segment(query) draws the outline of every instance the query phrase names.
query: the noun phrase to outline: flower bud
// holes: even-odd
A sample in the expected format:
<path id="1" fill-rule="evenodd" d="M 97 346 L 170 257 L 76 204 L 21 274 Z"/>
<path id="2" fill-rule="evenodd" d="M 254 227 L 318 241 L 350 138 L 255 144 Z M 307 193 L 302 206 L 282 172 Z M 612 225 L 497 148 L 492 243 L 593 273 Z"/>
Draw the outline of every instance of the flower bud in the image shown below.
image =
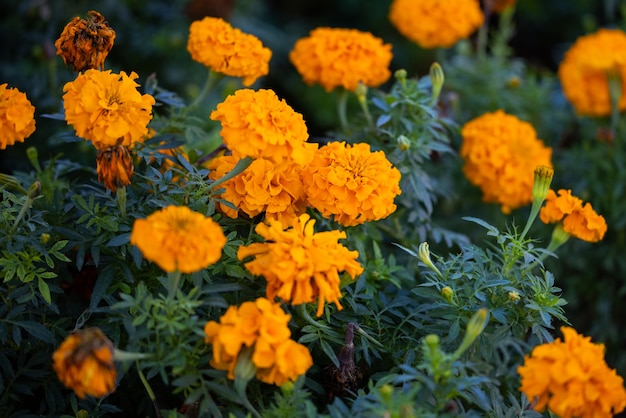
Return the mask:
<path id="1" fill-rule="evenodd" d="M 407 71 L 404 69 L 400 69 L 395 71 L 394 76 L 400 83 L 404 86 L 407 76 Z"/>
<path id="2" fill-rule="evenodd" d="M 448 303 L 453 303 L 454 293 L 453 289 L 451 287 L 447 286 L 445 286 L 445 287 L 441 289 L 441 294 Z"/>
<path id="3" fill-rule="evenodd" d="M 516 303 L 520 300 L 520 296 L 518 292 L 514 291 L 509 291 L 508 294 L 508 298 L 510 302 Z"/>
<path id="4" fill-rule="evenodd" d="M 508 79 L 506 84 L 508 88 L 514 89 L 518 88 L 521 84 L 521 80 L 520 77 L 516 76 L 513 76 Z"/>
<path id="5" fill-rule="evenodd" d="M 386 384 L 382 386 L 379 388 L 381 396 L 385 402 L 389 402 L 391 401 L 394 390 L 393 386 L 389 385 L 390 384 Z"/>
<path id="6" fill-rule="evenodd" d="M 426 241 L 420 244 L 418 251 L 418 258 L 428 267 L 436 273 L 441 277 L 444 277 L 441 273 L 433 263 L 430 258 L 429 245 Z"/>
<path id="7" fill-rule="evenodd" d="M 357 97 L 360 102 L 365 101 L 367 95 L 368 89 L 366 85 L 361 82 L 359 82 L 356 87 L 355 92 L 355 93 Z"/>
<path id="8" fill-rule="evenodd" d="M 426 344 L 429 348 L 433 350 L 439 347 L 439 342 L 440 340 L 437 334 L 430 334 L 425 336 L 424 340 Z"/>
<path id="9" fill-rule="evenodd" d="M 405 151 L 409 149 L 411 144 L 410 140 L 404 135 L 400 135 L 397 139 L 397 142 L 398 146 L 401 151 Z"/>
<path id="10" fill-rule="evenodd" d="M 438 99 L 445 80 L 444 72 L 440 64 L 434 61 L 430 68 L 429 74 L 432 86 L 432 90 L 431 103 L 435 103 Z"/>
<path id="11" fill-rule="evenodd" d="M 533 201 L 542 202 L 544 201 L 550 188 L 551 182 L 553 178 L 554 171 L 551 167 L 543 166 L 536 166 L 534 173 L 534 181 L 533 185 L 532 192 Z"/>
<path id="12" fill-rule="evenodd" d="M 40 236 L 40 243 L 45 244 L 47 244 L 49 242 L 50 238 L 50 234 L 46 233 L 42 233 Z"/>
<path id="13" fill-rule="evenodd" d="M 33 200 L 40 196 L 41 192 L 41 183 L 38 181 L 34 181 L 31 185 L 28 190 L 28 191 L 27 195 L 28 199 Z"/>

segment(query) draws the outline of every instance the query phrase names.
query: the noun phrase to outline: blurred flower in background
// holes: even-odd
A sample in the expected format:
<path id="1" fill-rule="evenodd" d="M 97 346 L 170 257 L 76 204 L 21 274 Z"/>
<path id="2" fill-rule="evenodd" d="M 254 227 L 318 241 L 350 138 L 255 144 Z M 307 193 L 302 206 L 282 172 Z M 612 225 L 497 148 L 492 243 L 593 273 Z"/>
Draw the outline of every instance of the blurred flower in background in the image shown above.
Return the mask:
<path id="1" fill-rule="evenodd" d="M 15 88 L 11 88 L 5 83 L 0 85 L 0 150 L 4 150 L 8 146 L 12 145 L 16 142 L 22 142 L 35 131 L 35 121 L 34 117 L 35 109 L 24 93 Z"/>

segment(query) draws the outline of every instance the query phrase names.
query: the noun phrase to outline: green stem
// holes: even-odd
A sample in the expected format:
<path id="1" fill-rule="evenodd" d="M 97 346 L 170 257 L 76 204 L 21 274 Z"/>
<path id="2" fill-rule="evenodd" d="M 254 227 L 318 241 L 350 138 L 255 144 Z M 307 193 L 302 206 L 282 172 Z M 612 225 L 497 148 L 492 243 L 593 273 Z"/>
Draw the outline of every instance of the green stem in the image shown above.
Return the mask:
<path id="1" fill-rule="evenodd" d="M 198 95 L 191 104 L 187 107 L 186 112 L 190 111 L 198 107 L 206 98 L 217 84 L 224 76 L 220 73 L 215 72 L 209 69 L 207 78 L 205 84 L 203 88 Z"/>
<path id="2" fill-rule="evenodd" d="M 153 404 L 154 410 L 155 408 L 155 413 L 157 418 L 161 418 L 160 410 L 157 403 L 155 394 L 146 378 L 143 373 L 141 369 L 138 361 L 136 361 L 137 372 Z"/>
<path id="3" fill-rule="evenodd" d="M 319 322 L 313 319 L 308 312 L 306 308 L 306 303 L 301 303 L 303 304 L 297 305 L 297 308 L 302 318 L 309 324 L 314 326 L 318 328 L 329 330 L 331 329 L 330 327 Z"/>
<path id="4" fill-rule="evenodd" d="M 117 189 L 116 193 L 116 197 L 118 206 L 122 219 L 125 219 L 127 214 L 126 209 L 126 198 L 127 196 L 126 191 L 126 187 L 122 187 Z"/>
<path id="5" fill-rule="evenodd" d="M 338 115 L 342 131 L 345 133 L 348 133 L 348 129 L 349 127 L 347 117 L 347 106 L 348 92 L 344 89 L 340 89 L 338 93 L 337 102 L 337 107 Z"/>
<path id="6" fill-rule="evenodd" d="M 373 130 L 374 126 L 367 102 L 367 98 L 365 97 L 358 96 L 358 101 L 363 112 L 365 116 L 368 126 Z"/>
<path id="7" fill-rule="evenodd" d="M 530 228 L 534 222 L 540 210 L 543 203 L 543 199 L 542 201 L 533 201 L 530 214 L 524 229 L 521 234 L 519 238 L 519 240 L 521 243 L 524 239 Z"/>
<path id="8" fill-rule="evenodd" d="M 177 292 L 182 273 L 178 270 L 173 272 L 168 273 L 168 278 L 169 286 L 167 298 L 168 301 L 172 301 Z"/>

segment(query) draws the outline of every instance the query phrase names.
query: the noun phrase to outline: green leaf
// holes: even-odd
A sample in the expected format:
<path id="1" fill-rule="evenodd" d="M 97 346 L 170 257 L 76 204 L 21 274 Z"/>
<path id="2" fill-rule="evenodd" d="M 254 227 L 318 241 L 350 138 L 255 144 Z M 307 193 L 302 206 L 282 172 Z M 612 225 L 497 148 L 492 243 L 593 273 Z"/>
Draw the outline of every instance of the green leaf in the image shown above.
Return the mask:
<path id="1" fill-rule="evenodd" d="M 47 283 L 40 277 L 38 279 L 38 288 L 42 296 L 46 302 L 46 303 L 51 304 L 51 298 L 50 289 Z"/>

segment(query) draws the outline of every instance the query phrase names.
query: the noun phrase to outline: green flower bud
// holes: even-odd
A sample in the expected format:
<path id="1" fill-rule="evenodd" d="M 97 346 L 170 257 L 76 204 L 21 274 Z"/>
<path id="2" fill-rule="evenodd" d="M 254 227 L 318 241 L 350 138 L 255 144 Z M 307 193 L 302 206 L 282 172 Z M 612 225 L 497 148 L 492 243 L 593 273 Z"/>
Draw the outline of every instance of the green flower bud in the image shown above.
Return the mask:
<path id="1" fill-rule="evenodd" d="M 424 242 L 419 245 L 418 251 L 418 258 L 428 267 L 435 272 L 441 277 L 444 277 L 441 273 L 433 263 L 430 257 L 429 246 L 428 242 Z"/>
<path id="2" fill-rule="evenodd" d="M 430 68 L 429 74 L 432 86 L 432 90 L 431 103 L 434 104 L 438 99 L 443 86 L 445 80 L 445 76 L 442 68 L 440 64 L 434 61 Z"/>
<path id="3" fill-rule="evenodd" d="M 550 188 L 551 182 L 553 178 L 554 174 L 554 170 L 552 168 L 545 166 L 537 166 L 534 172 L 534 181 L 532 191 L 532 196 L 534 201 L 543 202 L 545 199 Z"/>
<path id="4" fill-rule="evenodd" d="M 410 140 L 405 136 L 404 135 L 400 135 L 397 139 L 397 143 L 399 148 L 401 151 L 405 151 L 409 149 L 411 144 Z"/>
<path id="5" fill-rule="evenodd" d="M 445 286 L 445 287 L 441 289 L 441 294 L 448 303 L 453 303 L 454 293 L 453 289 L 451 287 L 447 286 Z"/>
<path id="6" fill-rule="evenodd" d="M 49 242 L 50 238 L 50 234 L 46 233 L 42 233 L 40 236 L 40 243 L 45 244 L 47 244 Z"/>

